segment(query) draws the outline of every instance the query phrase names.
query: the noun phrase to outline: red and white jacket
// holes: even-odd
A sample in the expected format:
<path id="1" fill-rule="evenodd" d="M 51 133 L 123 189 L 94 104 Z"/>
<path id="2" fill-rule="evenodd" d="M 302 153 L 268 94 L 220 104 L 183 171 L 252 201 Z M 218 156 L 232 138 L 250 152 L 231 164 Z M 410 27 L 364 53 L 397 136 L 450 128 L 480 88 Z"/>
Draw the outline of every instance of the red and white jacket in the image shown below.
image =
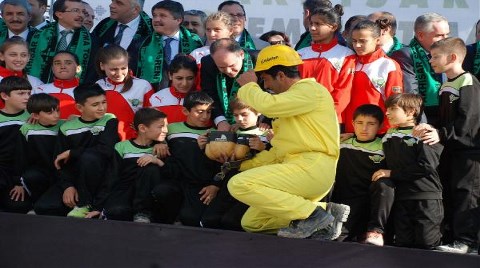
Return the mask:
<path id="1" fill-rule="evenodd" d="M 54 83 L 44 84 L 39 86 L 33 89 L 32 94 L 45 93 L 49 94 L 59 99 L 60 103 L 60 119 L 68 119 L 70 115 L 80 115 L 80 112 L 76 108 L 73 91 L 79 84 L 78 77 L 70 80 L 64 80 L 54 79 Z"/>
<path id="2" fill-rule="evenodd" d="M 103 78 L 95 82 L 100 85 L 106 92 L 107 104 L 107 113 L 111 113 L 115 115 L 119 121 L 119 125 L 118 127 L 121 140 L 131 139 L 136 137 L 136 133 L 133 127 L 133 118 L 136 111 L 143 107 L 150 107 L 149 100 L 150 96 L 154 93 L 154 90 L 149 82 L 143 79 L 133 78 L 133 85 L 127 92 L 121 92 L 125 83 L 116 83 L 107 78 Z"/>
<path id="3" fill-rule="evenodd" d="M 388 57 L 381 48 L 368 55 L 357 56 L 353 86 L 351 94 L 351 101 L 344 114 L 345 122 L 345 131 L 352 133 L 354 132 L 352 123 L 353 119 L 353 114 L 356 108 L 364 104 L 373 104 L 379 106 L 385 114 L 385 100 L 391 95 L 403 92 L 403 78 L 402 71 L 398 63 L 394 60 Z M 379 134 L 385 133 L 389 127 L 388 120 L 384 116 L 384 121 L 383 128 L 379 130 Z"/>
<path id="4" fill-rule="evenodd" d="M 350 93 L 353 80 L 353 76 L 355 65 L 355 55 L 352 50 L 339 44 L 335 37 L 329 44 L 312 44 L 312 46 L 303 48 L 298 51 L 304 63 L 298 67 L 302 78 L 315 78 L 317 82 L 323 85 L 330 93 L 333 99 L 339 123 L 345 122 L 341 115 L 350 101 Z"/>
<path id="5" fill-rule="evenodd" d="M 181 93 L 177 91 L 172 87 L 168 88 L 165 88 L 157 92 L 150 97 L 149 101 L 152 107 L 163 112 L 167 115 L 167 119 L 168 123 L 182 122 L 186 121 L 186 117 L 182 111 L 183 104 L 186 93 Z"/>

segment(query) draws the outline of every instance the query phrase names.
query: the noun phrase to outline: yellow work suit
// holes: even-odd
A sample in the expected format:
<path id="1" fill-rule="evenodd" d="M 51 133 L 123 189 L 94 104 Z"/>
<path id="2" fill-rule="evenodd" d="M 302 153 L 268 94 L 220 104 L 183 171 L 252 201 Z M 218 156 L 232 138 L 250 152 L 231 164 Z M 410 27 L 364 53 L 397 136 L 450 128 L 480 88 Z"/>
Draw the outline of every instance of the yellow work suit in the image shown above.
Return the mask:
<path id="1" fill-rule="evenodd" d="M 242 219 L 242 227 L 250 232 L 276 233 L 279 228 L 287 227 L 292 220 L 305 219 L 312 213 L 319 204 L 318 201 L 328 193 L 334 182 L 336 166 L 339 155 L 339 127 L 332 97 L 326 89 L 312 78 L 298 80 L 285 92 L 273 95 L 263 91 L 257 84 L 252 82 L 245 85 L 239 89 L 237 97 L 259 112 L 273 119 L 274 137 L 271 141 L 272 147 L 269 151 L 263 151 L 250 160 L 244 161 L 240 168 L 242 172 L 231 178 L 228 184 L 228 188 L 232 196 L 238 200 L 250 206 Z"/>

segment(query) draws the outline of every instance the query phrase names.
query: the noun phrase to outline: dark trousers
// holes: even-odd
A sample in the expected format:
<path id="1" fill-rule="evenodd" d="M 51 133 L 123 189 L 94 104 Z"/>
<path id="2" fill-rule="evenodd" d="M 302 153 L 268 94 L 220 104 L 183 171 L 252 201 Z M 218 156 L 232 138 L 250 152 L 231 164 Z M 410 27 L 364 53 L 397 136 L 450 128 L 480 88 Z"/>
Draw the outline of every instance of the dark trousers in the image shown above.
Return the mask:
<path id="1" fill-rule="evenodd" d="M 476 207 L 476 208 L 468 210 L 458 214 L 454 222 L 455 234 L 456 239 L 473 247 L 478 245 L 478 243 L 480 240 L 480 207 Z"/>
<path id="2" fill-rule="evenodd" d="M 183 194 L 182 187 L 180 183 L 173 179 L 169 178 L 170 179 L 163 179 L 159 181 L 152 191 L 152 195 L 154 200 L 153 207 L 153 217 L 155 222 L 157 222 L 169 224 L 173 224 L 176 220 L 180 211 L 182 204 L 183 198 Z"/>
<path id="3" fill-rule="evenodd" d="M 451 182 L 450 186 L 452 191 L 451 195 L 452 199 L 453 215 L 455 220 L 456 215 L 465 211 L 479 207 L 480 199 L 480 155 L 475 159 L 463 153 L 452 153 L 451 164 Z"/>
<path id="4" fill-rule="evenodd" d="M 133 215 L 140 213 L 148 215 L 152 215 L 153 202 L 152 191 L 160 177 L 160 167 L 153 164 L 151 164 L 144 167 L 139 167 L 135 177 L 123 179 L 118 185 L 114 185 L 111 192 L 109 194 L 104 206 L 104 213 L 107 219 L 118 220 L 124 220 L 129 221 L 133 219 Z"/>
<path id="5" fill-rule="evenodd" d="M 41 168 L 33 168 L 33 167 L 26 170 L 22 175 L 25 186 L 28 190 L 30 192 L 30 196 L 33 202 L 36 202 L 40 197 L 44 193 L 58 180 L 57 175 L 56 177 L 55 172 L 46 170 Z"/>
<path id="6" fill-rule="evenodd" d="M 0 211 L 3 211 L 17 213 L 27 213 L 31 208 L 31 203 L 32 205 L 31 199 L 27 192 L 25 192 L 25 196 L 24 201 L 15 201 L 11 199 L 10 195 L 10 191 L 14 188 L 15 184 L 12 179 L 12 170 L 9 168 L 0 168 Z"/>
<path id="7" fill-rule="evenodd" d="M 442 235 L 441 234 L 440 228 L 443 218 L 443 207 L 442 200 L 396 200 L 394 204 L 395 239 L 395 245 L 403 247 L 411 247 L 427 249 L 432 249 L 440 244 Z"/>
<path id="8" fill-rule="evenodd" d="M 93 205 L 97 199 L 97 195 L 99 195 L 105 183 L 105 172 L 109 163 L 100 156 L 92 152 L 85 151 L 79 158 L 78 161 L 69 163 L 69 166 L 63 168 L 66 176 L 70 177 L 73 181 L 73 187 L 75 187 L 78 193 L 79 199 L 77 206 Z M 36 213 L 44 215 L 57 215 L 62 216 L 66 215 L 71 208 L 66 207 L 63 202 L 63 196 L 64 190 L 62 186 L 62 181 L 60 181 L 47 190 L 36 203 L 34 207 Z"/>

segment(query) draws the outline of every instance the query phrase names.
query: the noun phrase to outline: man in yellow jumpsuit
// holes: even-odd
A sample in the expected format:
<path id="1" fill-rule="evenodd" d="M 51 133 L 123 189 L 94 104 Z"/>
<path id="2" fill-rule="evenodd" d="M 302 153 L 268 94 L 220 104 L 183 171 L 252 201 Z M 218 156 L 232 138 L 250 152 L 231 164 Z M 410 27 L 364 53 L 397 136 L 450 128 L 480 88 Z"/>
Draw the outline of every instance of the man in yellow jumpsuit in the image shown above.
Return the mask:
<path id="1" fill-rule="evenodd" d="M 313 79 L 301 79 L 297 67 L 303 63 L 296 51 L 286 45 L 274 45 L 264 48 L 258 55 L 255 70 L 244 73 L 236 81 L 242 86 L 238 92 L 237 97 L 264 115 L 274 119 L 273 124 L 274 137 L 271 141 L 272 147 L 269 151 L 263 151 L 250 160 L 244 161 L 240 168 L 241 172 L 229 181 L 228 188 L 233 197 L 250 206 L 242 219 L 242 227 L 248 232 L 276 233 L 282 237 L 305 238 L 329 228 L 334 230 L 335 234 L 330 233 L 327 239 L 335 239 L 340 234 L 341 224 L 348 218 L 349 206 L 334 204 L 327 209 L 332 213 L 327 212 L 325 205 L 318 203 L 330 190 L 334 182 L 336 166 L 339 155 L 339 129 L 333 101 L 328 91 Z M 265 87 L 275 94 L 264 92 L 257 83 L 256 71 L 264 82 Z"/>

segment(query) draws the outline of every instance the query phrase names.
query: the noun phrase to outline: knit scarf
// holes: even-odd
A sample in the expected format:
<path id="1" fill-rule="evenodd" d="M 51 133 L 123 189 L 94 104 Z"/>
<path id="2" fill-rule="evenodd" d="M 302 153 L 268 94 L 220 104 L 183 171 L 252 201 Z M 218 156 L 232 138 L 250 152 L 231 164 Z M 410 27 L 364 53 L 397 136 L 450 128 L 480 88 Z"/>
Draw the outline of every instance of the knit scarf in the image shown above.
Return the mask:
<path id="1" fill-rule="evenodd" d="M 235 120 L 232 112 L 229 106 L 229 102 L 236 96 L 240 86 L 235 79 L 230 90 L 230 93 L 228 93 L 227 86 L 226 78 L 223 73 L 219 72 L 217 76 L 217 92 L 219 96 L 220 104 L 224 112 L 226 118 L 230 124 L 234 124 Z M 242 73 L 247 71 L 253 69 L 253 63 L 249 54 L 249 53 L 244 50 L 244 58 L 242 64 L 242 68 L 237 77 Z"/>
<path id="2" fill-rule="evenodd" d="M 0 20 L 0 44 L 3 44 L 4 41 L 8 39 L 8 29 L 4 21 L 2 20 Z"/>
<path id="3" fill-rule="evenodd" d="M 310 46 L 312 42 L 311 34 L 309 32 L 305 32 L 305 33 L 301 35 L 300 39 L 296 45 L 295 48 L 295 50 L 299 50 L 306 47 Z"/>
<path id="4" fill-rule="evenodd" d="M 256 47 L 253 41 L 253 40 L 247 30 L 245 29 L 242 33 L 242 34 L 239 40 L 239 43 L 241 47 L 247 50 L 256 50 Z"/>
<path id="5" fill-rule="evenodd" d="M 153 33 L 153 30 L 151 20 L 147 13 L 146 13 L 142 11 L 139 16 L 140 16 L 140 21 L 136 32 L 133 38 L 132 43 L 143 37 L 147 36 Z M 107 22 L 100 26 L 101 27 L 98 32 L 100 38 L 104 36 L 111 28 L 112 27 L 116 27 L 117 25 L 117 21 L 110 18 Z"/>
<path id="6" fill-rule="evenodd" d="M 24 78 L 26 77 L 23 72 L 24 71 L 14 71 L 6 68 L 2 66 L 0 66 L 0 77 L 4 78 L 12 76 L 20 77 Z"/>
<path id="7" fill-rule="evenodd" d="M 388 55 L 386 56 L 391 56 L 391 54 L 395 51 L 399 50 L 400 49 L 405 46 L 403 44 L 399 42 L 398 38 L 394 36 L 393 39 L 394 43 L 392 47 L 390 49 L 386 54 Z"/>
<path id="8" fill-rule="evenodd" d="M 474 75 L 478 75 L 480 72 L 480 42 L 479 40 L 476 44 L 476 50 L 474 58 L 473 73 Z"/>
<path id="9" fill-rule="evenodd" d="M 415 38 L 413 38 L 409 45 L 410 47 L 410 51 L 413 61 L 413 66 L 416 76 L 418 83 L 418 90 L 420 94 L 424 97 L 425 106 L 438 106 L 439 102 L 438 97 L 438 91 L 441 85 L 442 84 L 434 79 L 435 74 L 430 65 L 426 51 L 424 50 Z"/>
<path id="10" fill-rule="evenodd" d="M 75 87 L 79 85 L 79 80 L 78 78 L 74 78 L 69 80 L 62 80 L 54 78 L 54 80 L 53 85 L 56 87 L 61 89 L 61 90 Z"/>
<path id="11" fill-rule="evenodd" d="M 162 35 L 155 32 L 150 36 L 152 37 L 146 39 L 141 46 L 140 53 L 136 75 L 140 78 L 144 79 L 152 83 L 160 83 L 162 79 L 162 74 L 164 62 Z M 191 32 L 181 25 L 180 30 L 180 46 L 179 53 L 190 54 L 195 49 L 203 46 L 200 38 L 195 34 L 189 33 Z"/>
<path id="12" fill-rule="evenodd" d="M 54 79 L 51 70 L 51 62 L 57 51 L 56 51 L 58 36 L 58 22 L 52 22 L 44 27 L 42 30 L 35 32 L 30 42 L 30 50 L 31 58 L 26 68 L 27 72 L 31 75 L 39 78 L 45 83 L 49 83 Z M 92 42 L 89 31 L 83 27 L 82 28 L 74 30 L 73 36 L 67 50 L 78 56 L 80 61 L 80 65 L 82 69 L 80 76 L 80 82 L 85 78 L 86 72 L 90 56 Z"/>

